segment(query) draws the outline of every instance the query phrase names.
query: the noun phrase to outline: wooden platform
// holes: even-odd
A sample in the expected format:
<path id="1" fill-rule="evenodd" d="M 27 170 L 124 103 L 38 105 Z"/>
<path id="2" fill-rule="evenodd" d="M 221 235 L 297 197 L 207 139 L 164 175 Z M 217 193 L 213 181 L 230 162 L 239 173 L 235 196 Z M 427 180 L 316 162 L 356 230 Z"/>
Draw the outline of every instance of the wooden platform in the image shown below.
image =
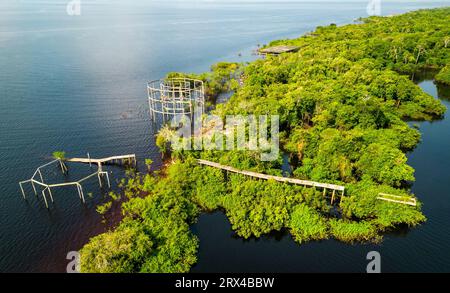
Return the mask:
<path id="1" fill-rule="evenodd" d="M 70 158 L 65 160 L 65 161 L 70 162 L 87 163 L 100 164 L 104 164 L 109 162 L 120 161 L 127 161 L 131 162 L 136 163 L 136 158 L 135 154 L 131 154 L 127 155 L 113 156 L 99 159 L 89 158 Z"/>
<path id="2" fill-rule="evenodd" d="M 261 54 L 278 55 L 284 53 L 295 52 L 299 50 L 301 48 L 297 46 L 284 45 L 280 45 L 278 46 L 274 46 L 262 49 L 259 50 L 260 55 Z"/>

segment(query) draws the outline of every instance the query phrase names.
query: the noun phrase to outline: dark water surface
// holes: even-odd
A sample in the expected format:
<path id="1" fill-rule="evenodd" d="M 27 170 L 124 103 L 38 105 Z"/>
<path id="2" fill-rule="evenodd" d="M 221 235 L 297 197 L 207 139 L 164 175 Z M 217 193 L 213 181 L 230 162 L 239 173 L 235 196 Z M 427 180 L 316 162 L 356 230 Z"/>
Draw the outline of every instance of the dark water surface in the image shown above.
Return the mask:
<path id="1" fill-rule="evenodd" d="M 85 206 L 80 203 L 75 190 L 69 188 L 54 190 L 56 203 L 47 211 L 41 198 L 36 198 L 28 187 L 28 202 L 21 199 L 18 181 L 30 178 L 36 167 L 46 162 L 54 150 L 65 150 L 68 156 L 85 156 L 88 151 L 93 158 L 119 154 L 136 153 L 139 159 L 152 158 L 158 168 L 161 164 L 154 142 L 152 128 L 147 114 L 146 81 L 159 78 L 171 71 L 203 72 L 217 61 L 243 61 L 252 59 L 251 52 L 257 45 L 281 38 L 295 37 L 312 29 L 318 25 L 351 23 L 357 17 L 366 16 L 366 2 L 287 2 L 251 1 L 148 1 L 82 1 L 82 15 L 69 17 L 66 13 L 66 1 L 27 1 L 1 0 L 0 5 L 0 236 L 0 272 L 64 272 L 66 263 L 65 257 L 68 251 L 77 250 L 92 236 L 106 230 L 101 218 L 95 211 L 95 206 L 103 201 L 106 190 L 100 190 L 95 180 L 84 185 L 85 193 L 91 193 Z M 351 246 L 332 241 L 297 246 L 288 236 L 268 237 L 247 241 L 233 238 L 226 217 L 218 213 L 202 216 L 195 228 L 201 240 L 199 262 L 193 271 L 362 271 L 365 264 L 365 255 L 371 246 Z M 410 161 L 417 171 L 414 189 L 424 202 L 424 211 L 430 219 L 426 224 L 403 235 L 389 235 L 378 249 L 382 252 L 384 269 L 391 271 L 449 270 L 450 256 L 446 251 L 450 243 L 448 188 L 449 137 L 450 121 L 445 120 L 432 123 L 420 123 L 424 141 L 410 157 Z M 394 2 L 381 6 L 384 15 L 423 8 L 449 5 L 448 1 L 417 3 L 413 1 Z M 86 166 L 72 166 L 70 177 L 76 179 L 92 171 Z M 109 167 L 112 179 L 118 180 L 123 172 L 119 167 Z M 47 175 L 56 181 L 57 169 L 49 168 Z M 430 82 L 422 84 L 426 89 L 434 90 Z"/>

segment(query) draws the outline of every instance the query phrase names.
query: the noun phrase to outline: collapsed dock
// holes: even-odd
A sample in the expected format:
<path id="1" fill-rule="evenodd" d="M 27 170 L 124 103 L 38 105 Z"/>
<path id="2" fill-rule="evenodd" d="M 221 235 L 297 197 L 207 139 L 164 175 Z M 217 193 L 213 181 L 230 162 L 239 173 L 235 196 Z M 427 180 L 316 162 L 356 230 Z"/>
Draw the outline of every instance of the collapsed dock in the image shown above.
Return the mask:
<path id="1" fill-rule="evenodd" d="M 26 199 L 26 195 L 24 189 L 24 184 L 30 183 L 36 196 L 38 193 L 35 185 L 42 187 L 41 193 L 47 209 L 49 207 L 46 194 L 48 194 L 52 203 L 54 202 L 52 191 L 53 188 L 68 186 L 76 186 L 80 200 L 85 204 L 85 199 L 83 189 L 81 183 L 95 176 L 97 176 L 100 187 L 103 187 L 102 179 L 106 179 L 108 187 L 109 189 L 111 186 L 108 173 L 103 170 L 103 165 L 109 163 L 115 164 L 132 165 L 136 166 L 137 163 L 135 154 L 130 154 L 128 155 L 114 156 L 98 159 L 92 159 L 88 154 L 88 158 L 79 158 L 57 159 L 40 166 L 37 168 L 30 179 L 19 182 L 19 185 L 24 199 Z M 65 162 L 83 163 L 92 165 L 93 164 L 97 165 L 97 171 L 76 181 L 51 184 L 45 183 L 42 171 L 45 168 L 52 165 L 59 165 L 63 174 L 67 173 L 68 169 Z"/>

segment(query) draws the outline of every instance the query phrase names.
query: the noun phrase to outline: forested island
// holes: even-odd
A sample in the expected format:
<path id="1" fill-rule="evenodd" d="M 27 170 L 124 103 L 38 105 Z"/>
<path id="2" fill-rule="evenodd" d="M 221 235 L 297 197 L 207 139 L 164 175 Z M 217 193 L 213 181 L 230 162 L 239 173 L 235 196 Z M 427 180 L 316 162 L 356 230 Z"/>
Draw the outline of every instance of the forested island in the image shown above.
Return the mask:
<path id="1" fill-rule="evenodd" d="M 222 117 L 233 114 L 280 115 L 281 147 L 293 167 L 291 177 L 345 185 L 347 194 L 339 205 L 332 205 L 320 190 L 271 181 L 256 180 L 237 174 L 227 174 L 220 170 L 198 165 L 196 159 L 205 159 L 241 169 L 282 176 L 282 158 L 272 162 L 261 162 L 258 151 L 171 151 L 170 163 L 164 170 L 142 174 L 131 170 L 122 182 L 123 191 L 112 195 L 112 200 L 121 201 L 123 218 L 113 230 L 94 237 L 81 250 L 81 268 L 83 272 L 188 272 L 197 261 L 198 239 L 189 229 L 201 213 L 220 209 L 224 211 L 237 235 L 244 238 L 257 237 L 275 231 L 288 230 L 298 243 L 331 238 L 346 242 L 382 242 L 382 233 L 403 226 L 413 227 L 425 221 L 420 202 L 415 207 L 376 199 L 381 192 L 411 198 L 410 186 L 414 180 L 414 169 L 407 164 L 406 154 L 420 142 L 420 132 L 406 122 L 438 119 L 444 115 L 445 108 L 440 101 L 425 93 L 411 80 L 415 73 L 427 70 L 436 72 L 435 81 L 450 85 L 450 8 L 417 11 L 392 17 L 368 17 L 352 25 L 319 27 L 314 31 L 297 39 L 276 41 L 268 45 L 296 45 L 299 51 L 259 59 L 248 64 L 220 63 L 213 66 L 211 71 L 200 75 L 177 73 L 169 75 L 194 77 L 205 81 L 207 96 L 211 103 L 223 92 L 234 91 L 228 102 L 216 106 L 213 113 Z M 163 152 L 167 150 L 167 127 L 157 136 L 157 143 Z M 111 206 L 111 202 L 97 208 L 102 214 Z"/>

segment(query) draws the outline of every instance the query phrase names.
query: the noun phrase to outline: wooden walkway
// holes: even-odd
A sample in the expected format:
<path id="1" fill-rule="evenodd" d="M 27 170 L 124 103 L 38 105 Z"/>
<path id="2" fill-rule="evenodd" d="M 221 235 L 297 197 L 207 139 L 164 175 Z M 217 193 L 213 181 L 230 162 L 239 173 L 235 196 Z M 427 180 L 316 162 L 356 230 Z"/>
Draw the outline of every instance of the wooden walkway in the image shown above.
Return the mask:
<path id="1" fill-rule="evenodd" d="M 336 195 L 336 191 L 341 191 L 341 201 L 344 196 L 345 188 L 344 186 L 337 185 L 333 184 L 323 183 L 305 180 L 283 177 L 264 174 L 250 171 L 240 170 L 230 166 L 222 165 L 221 164 L 205 160 L 200 159 L 196 161 L 199 163 L 199 164 L 220 169 L 235 173 L 266 180 L 274 180 L 279 182 L 283 182 L 292 184 L 301 185 L 306 187 L 323 188 L 324 197 L 327 189 L 332 190 L 331 204 L 333 204 Z"/>
<path id="2" fill-rule="evenodd" d="M 323 194 L 325 197 L 327 189 L 332 190 L 331 204 L 333 204 L 336 195 L 336 191 L 341 191 L 341 196 L 340 203 L 344 197 L 345 187 L 340 185 L 331 184 L 291 178 L 275 176 L 254 172 L 250 171 L 240 170 L 230 166 L 222 165 L 221 164 L 205 160 L 200 159 L 196 161 L 199 163 L 199 164 L 220 169 L 235 173 L 266 180 L 274 180 L 280 182 L 290 183 L 291 184 L 302 185 L 306 187 L 323 188 Z M 382 200 L 390 202 L 414 206 L 416 206 L 417 202 L 415 198 L 406 196 L 401 196 L 383 193 L 379 193 L 377 197 L 378 200 Z"/>
<path id="3" fill-rule="evenodd" d="M 391 202 L 397 203 L 414 206 L 417 206 L 417 202 L 415 198 L 407 196 L 401 196 L 383 193 L 379 193 L 377 199 L 386 201 Z"/>

